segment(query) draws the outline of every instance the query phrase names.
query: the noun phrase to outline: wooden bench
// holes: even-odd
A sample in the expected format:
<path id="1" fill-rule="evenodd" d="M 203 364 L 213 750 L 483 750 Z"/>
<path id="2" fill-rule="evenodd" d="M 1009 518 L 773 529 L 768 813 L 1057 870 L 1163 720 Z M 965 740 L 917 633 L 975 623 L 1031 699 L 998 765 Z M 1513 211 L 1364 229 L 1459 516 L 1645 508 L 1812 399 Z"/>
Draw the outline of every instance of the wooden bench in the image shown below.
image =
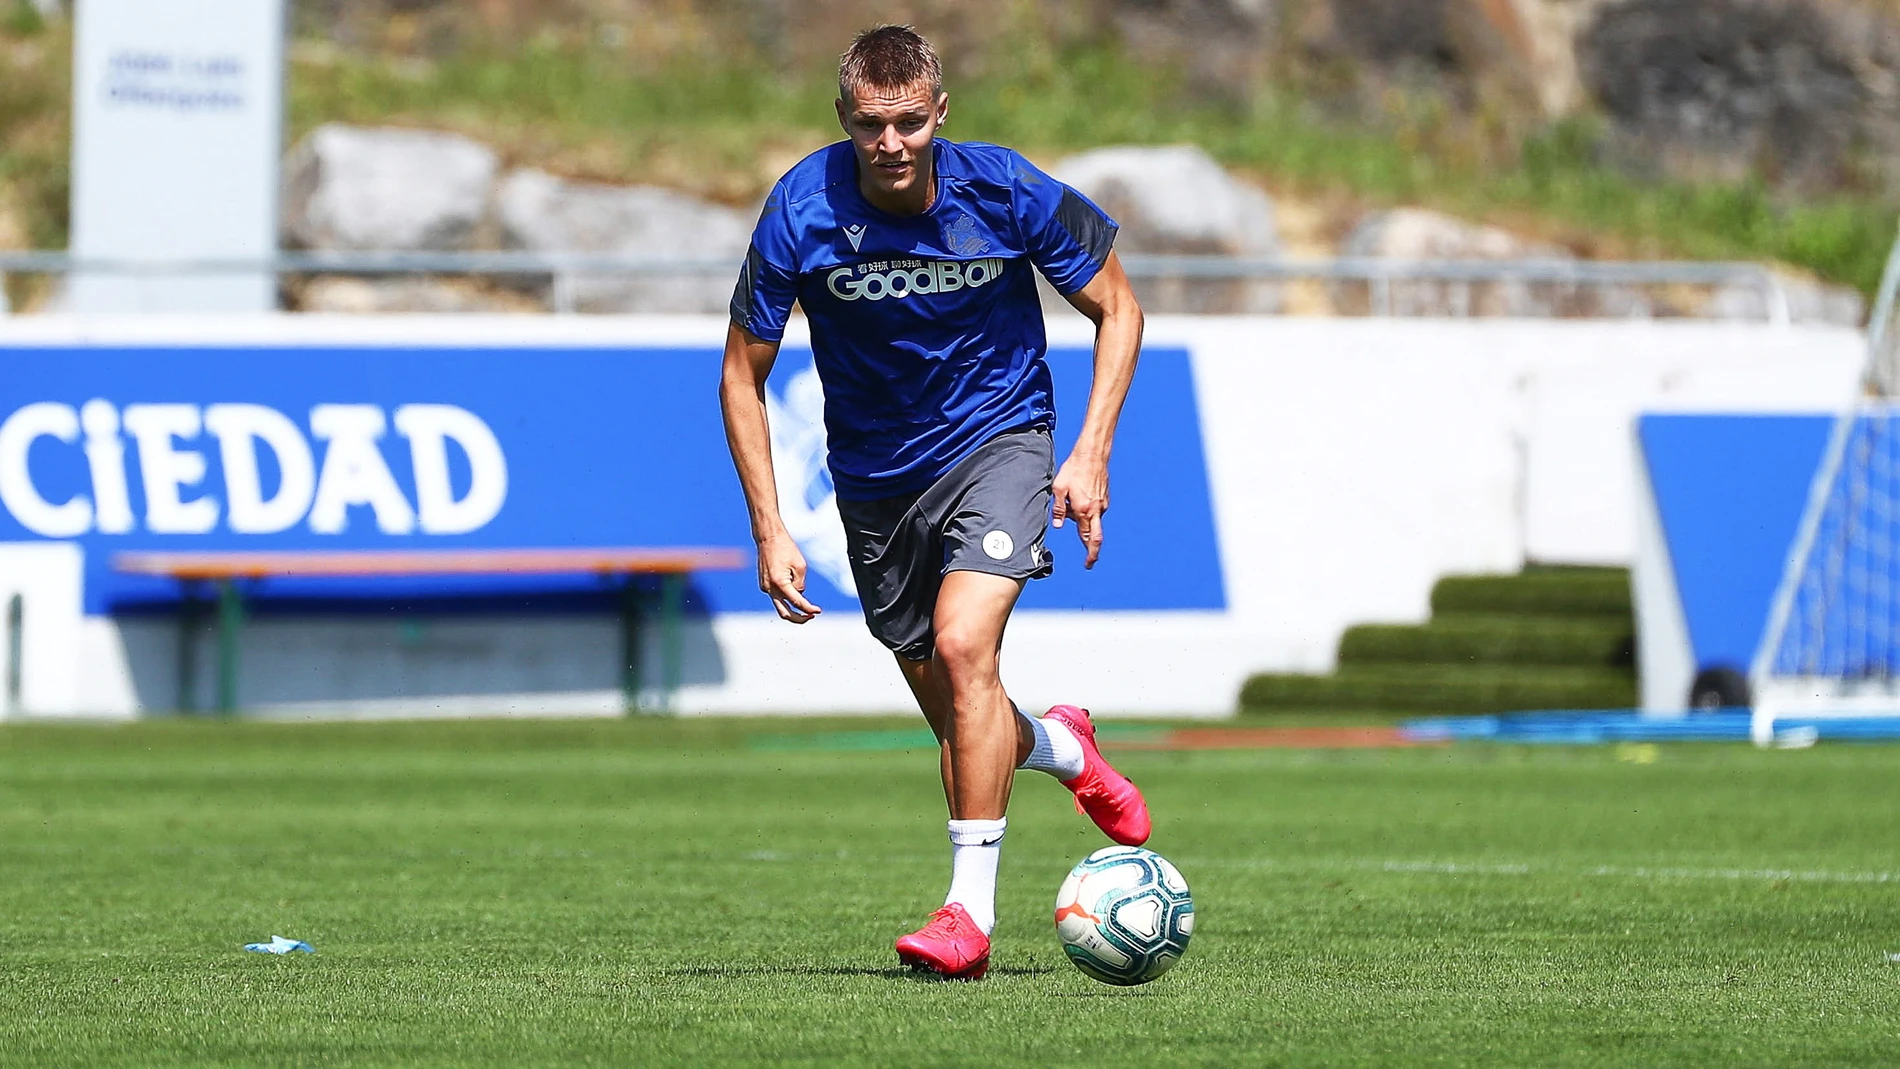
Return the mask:
<path id="1" fill-rule="evenodd" d="M 217 702 L 220 713 L 238 709 L 237 672 L 240 633 L 245 617 L 242 581 L 297 577 L 350 578 L 467 575 L 596 574 L 619 582 L 621 630 L 621 686 L 627 712 L 638 711 L 643 688 L 639 655 L 644 609 L 635 576 L 659 576 L 658 620 L 661 656 L 660 709 L 669 711 L 680 680 L 685 579 L 694 572 L 743 569 L 750 558 L 745 550 L 723 547 L 679 547 L 671 548 L 525 549 L 427 549 L 380 551 L 277 551 L 121 552 L 111 561 L 116 571 L 177 579 L 181 582 L 178 708 L 182 713 L 194 708 L 197 622 L 205 603 L 195 595 L 194 584 L 209 583 L 214 587 L 217 619 Z"/>

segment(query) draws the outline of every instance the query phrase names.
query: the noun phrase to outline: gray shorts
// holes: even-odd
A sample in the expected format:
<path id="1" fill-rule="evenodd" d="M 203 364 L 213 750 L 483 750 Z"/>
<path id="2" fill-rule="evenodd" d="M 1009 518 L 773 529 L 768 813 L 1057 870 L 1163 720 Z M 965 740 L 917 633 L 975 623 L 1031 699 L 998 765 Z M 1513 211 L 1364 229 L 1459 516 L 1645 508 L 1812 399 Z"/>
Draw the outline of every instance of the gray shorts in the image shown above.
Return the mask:
<path id="1" fill-rule="evenodd" d="M 869 629 L 883 644 L 909 660 L 925 660 L 933 654 L 933 613 L 942 577 L 954 570 L 978 571 L 1014 579 L 1042 578 L 1054 572 L 1054 559 L 1044 544 L 1052 497 L 1053 445 L 1047 429 L 1026 428 L 997 435 L 920 493 L 870 501 L 838 501 L 854 578 Z"/>

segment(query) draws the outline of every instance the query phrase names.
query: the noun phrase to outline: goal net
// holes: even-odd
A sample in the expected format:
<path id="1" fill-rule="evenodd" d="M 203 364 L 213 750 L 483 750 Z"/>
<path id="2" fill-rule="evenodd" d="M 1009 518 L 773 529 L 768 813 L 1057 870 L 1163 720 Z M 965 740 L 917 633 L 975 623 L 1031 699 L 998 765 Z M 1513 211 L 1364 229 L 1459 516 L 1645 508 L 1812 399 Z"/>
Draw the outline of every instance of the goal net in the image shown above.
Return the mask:
<path id="1" fill-rule="evenodd" d="M 1777 722 L 1843 717 L 1900 717 L 1900 336 L 1893 321 L 1896 286 L 1900 286 L 1900 243 L 1895 243 L 1867 327 L 1868 359 L 1856 394 L 1840 412 L 1815 477 L 1751 672 L 1754 707 L 1752 734 L 1758 745 L 1778 742 Z M 1796 731 L 1805 740 L 1816 737 L 1812 724 Z"/>

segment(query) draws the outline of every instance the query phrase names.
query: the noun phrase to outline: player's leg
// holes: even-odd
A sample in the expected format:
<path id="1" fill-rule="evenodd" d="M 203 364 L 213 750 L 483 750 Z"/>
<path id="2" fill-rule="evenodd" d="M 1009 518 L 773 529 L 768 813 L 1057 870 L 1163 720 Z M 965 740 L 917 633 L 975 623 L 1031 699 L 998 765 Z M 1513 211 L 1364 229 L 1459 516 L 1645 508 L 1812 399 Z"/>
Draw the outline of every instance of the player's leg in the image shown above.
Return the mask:
<path id="1" fill-rule="evenodd" d="M 1023 739 L 1020 719 L 999 678 L 1001 643 L 1008 618 L 1023 587 L 1023 580 L 963 569 L 944 575 L 933 616 L 934 654 L 929 665 L 938 690 L 949 700 L 948 736 L 951 774 L 950 808 L 953 819 L 993 821 L 1004 818 Z"/>
<path id="2" fill-rule="evenodd" d="M 1065 704 L 1053 707 L 1040 717 L 1032 717 L 1015 705 L 1017 732 L 1016 768 L 1043 772 L 1074 789 L 1092 762 L 1106 764 L 1093 744 L 1093 728 L 1087 710 Z M 897 663 L 939 744 L 941 772 L 947 807 L 955 795 L 954 774 L 950 756 L 952 708 L 948 692 L 940 685 L 933 663 L 897 656 Z M 1137 846 L 1146 836 L 1133 837 L 1117 828 L 1109 833 L 1118 841 Z M 1113 770 L 1089 779 L 1113 779 Z"/>
<path id="3" fill-rule="evenodd" d="M 954 774 L 950 759 L 950 742 L 951 718 L 949 698 L 939 685 L 930 659 L 915 660 L 896 654 L 897 664 L 938 743 L 940 758 L 940 771 L 947 807 L 952 805 Z"/>
<path id="4" fill-rule="evenodd" d="M 931 660 L 913 660 L 900 655 L 895 658 L 900 670 L 939 744 L 941 777 L 945 791 L 946 806 L 953 809 L 954 775 L 950 755 L 952 708 L 948 692 L 943 687 Z M 1022 716 L 1018 726 L 1017 767 L 1051 770 L 1032 763 L 1040 745 L 1043 751 L 1054 752 L 1046 741 L 1041 742 L 1030 718 Z M 1076 748 L 1078 767 L 1081 759 L 1079 743 Z"/>
<path id="5" fill-rule="evenodd" d="M 1024 430 L 994 439 L 917 499 L 915 513 L 938 540 L 936 550 L 943 572 L 931 605 L 928 665 L 903 662 L 904 647 L 891 642 L 914 694 L 939 739 L 953 853 L 952 884 L 944 906 L 924 928 L 897 941 L 901 960 L 946 976 L 976 977 L 987 967 L 996 870 L 1006 826 L 1005 813 L 1016 766 L 1033 767 L 1057 776 L 1076 792 L 1079 805 L 1118 841 L 1131 841 L 1132 816 L 1139 816 L 1138 842 L 1147 837 L 1146 809 L 1139 793 L 1100 759 L 1086 712 L 1059 706 L 1040 722 L 1022 715 L 1008 697 L 1000 679 L 1000 646 L 1008 618 L 1026 580 L 1051 574 L 1053 566 L 1044 544 L 1053 471 L 1052 447 L 1046 431 Z M 1103 769 L 1124 789 L 1112 795 L 1113 813 L 1100 805 Z"/>
<path id="6" fill-rule="evenodd" d="M 947 744 L 955 728 L 950 701 L 932 667 L 933 619 L 944 556 L 943 543 L 918 495 L 867 502 L 839 501 L 855 584 L 869 629 L 893 654 L 923 713 L 939 739 L 947 803 L 951 802 L 955 779 Z M 989 936 L 962 907 L 946 903 L 925 927 L 896 941 L 901 961 L 947 977 L 975 979 L 987 968 Z M 954 852 L 959 830 L 954 822 L 951 828 Z"/>
<path id="7" fill-rule="evenodd" d="M 956 769 L 950 768 L 950 694 L 940 683 L 935 668 L 930 661 L 915 661 L 899 655 L 896 668 L 904 675 L 904 684 L 910 685 L 910 697 L 917 699 L 923 718 L 937 737 L 937 756 L 944 786 L 944 808 L 952 808 L 952 797 L 956 796 Z M 1037 737 L 1025 715 L 1016 732 L 1016 768 L 1025 770 L 1037 745 Z"/>
<path id="8" fill-rule="evenodd" d="M 998 672 L 1003 631 L 1023 581 L 970 571 L 953 571 L 943 577 L 933 613 L 934 653 L 925 672 L 905 674 L 942 743 L 945 787 L 951 814 L 948 829 L 952 847 L 952 880 L 943 906 L 923 929 L 900 938 L 895 945 L 902 962 L 949 977 L 979 977 L 987 967 L 990 931 L 994 928 L 996 877 L 1006 825 L 1005 813 L 1022 740 L 1019 715 L 1003 690 Z"/>
<path id="9" fill-rule="evenodd" d="M 1047 431 L 1030 430 L 998 436 L 979 453 L 984 466 L 960 487 L 954 508 L 943 524 L 947 579 L 964 571 L 1020 581 L 1048 576 L 1053 570 L 1053 560 L 1045 544 L 1051 497 L 1053 447 Z M 1019 731 L 1027 731 L 1031 745 L 1018 753 L 1018 765 L 1049 772 L 1075 793 L 1078 809 L 1091 818 L 1112 840 L 1125 845 L 1140 845 L 1150 834 L 1150 818 L 1141 792 L 1102 757 L 1094 742 L 1094 727 L 1087 712 L 1079 707 L 1057 705 L 1039 719 L 1018 716 Z M 946 626 L 941 608 L 932 623 L 940 631 Z M 941 634 L 937 646 L 937 660 L 943 659 Z"/>

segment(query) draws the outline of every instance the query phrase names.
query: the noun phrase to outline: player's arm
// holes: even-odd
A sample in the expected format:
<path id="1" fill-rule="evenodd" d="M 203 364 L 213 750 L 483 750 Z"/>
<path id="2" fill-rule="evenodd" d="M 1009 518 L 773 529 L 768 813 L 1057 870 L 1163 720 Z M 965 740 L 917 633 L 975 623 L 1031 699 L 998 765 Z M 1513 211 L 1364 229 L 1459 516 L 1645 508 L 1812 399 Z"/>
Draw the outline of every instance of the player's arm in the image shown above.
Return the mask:
<path id="1" fill-rule="evenodd" d="M 727 441 L 749 509 L 753 536 L 757 544 L 760 589 L 770 597 L 781 619 L 803 624 L 822 612 L 805 598 L 807 563 L 784 525 L 779 509 L 770 446 L 770 434 L 764 393 L 765 383 L 779 351 L 779 343 L 756 338 L 736 324 L 730 324 L 721 374 L 720 399 Z"/>
<path id="2" fill-rule="evenodd" d="M 1102 517 L 1109 505 L 1107 466 L 1119 417 L 1135 372 L 1143 329 L 1143 315 L 1117 255 L 1111 251 L 1090 283 L 1066 297 L 1072 305 L 1096 325 L 1092 387 L 1083 426 L 1074 449 L 1062 465 L 1053 483 L 1053 521 L 1056 528 L 1072 516 L 1086 551 L 1085 568 L 1092 568 L 1099 555 L 1103 541 Z"/>

